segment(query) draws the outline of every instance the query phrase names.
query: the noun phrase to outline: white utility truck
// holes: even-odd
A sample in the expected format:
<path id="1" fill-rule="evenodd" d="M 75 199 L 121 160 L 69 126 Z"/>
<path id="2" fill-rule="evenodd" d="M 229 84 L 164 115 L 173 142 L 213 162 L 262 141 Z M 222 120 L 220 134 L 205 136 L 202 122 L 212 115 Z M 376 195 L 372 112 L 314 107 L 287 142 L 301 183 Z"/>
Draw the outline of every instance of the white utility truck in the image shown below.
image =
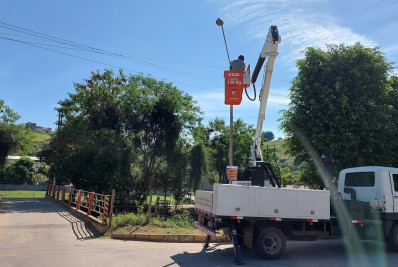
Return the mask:
<path id="1" fill-rule="evenodd" d="M 207 235 L 205 246 L 209 245 L 210 238 L 216 236 L 216 231 L 222 229 L 231 235 L 237 264 L 241 264 L 240 246 L 254 248 L 258 255 L 265 259 L 275 259 L 281 256 L 286 246 L 286 240 L 314 240 L 320 237 L 324 238 L 336 236 L 343 236 L 348 239 L 354 238 L 380 240 L 390 242 L 394 250 L 398 251 L 398 168 L 378 167 L 364 167 L 352 168 L 341 171 L 338 181 L 337 191 L 331 195 L 329 191 L 325 190 L 294 189 L 282 188 L 269 163 L 263 161 L 261 150 L 261 143 L 262 125 L 265 118 L 265 112 L 274 62 L 278 54 L 277 49 L 281 39 L 276 26 L 271 26 L 262 51 L 250 81 L 254 84 L 265 60 L 268 57 L 265 67 L 263 84 L 259 95 L 260 107 L 252 151 L 251 167 L 247 168 L 251 174 L 251 186 L 228 184 L 214 184 L 213 191 L 196 190 L 195 207 L 198 217 L 195 227 L 204 231 Z M 264 180 L 269 180 L 269 186 L 264 186 Z"/>
<path id="2" fill-rule="evenodd" d="M 286 240 L 314 240 L 320 237 L 324 238 L 339 236 L 349 239 L 374 240 L 388 242 L 394 250 L 398 252 L 398 168 L 369 166 L 346 169 L 340 172 L 337 192 L 331 198 L 328 190 L 313 190 L 222 184 L 214 184 L 213 191 L 205 191 L 197 190 L 195 198 L 195 206 L 199 221 L 195 225 L 207 233 L 208 237 L 215 236 L 216 230 L 223 229 L 230 231 L 234 246 L 237 263 L 241 263 L 239 246 L 254 248 L 258 255 L 265 259 L 275 259 L 282 255 L 286 245 Z"/>

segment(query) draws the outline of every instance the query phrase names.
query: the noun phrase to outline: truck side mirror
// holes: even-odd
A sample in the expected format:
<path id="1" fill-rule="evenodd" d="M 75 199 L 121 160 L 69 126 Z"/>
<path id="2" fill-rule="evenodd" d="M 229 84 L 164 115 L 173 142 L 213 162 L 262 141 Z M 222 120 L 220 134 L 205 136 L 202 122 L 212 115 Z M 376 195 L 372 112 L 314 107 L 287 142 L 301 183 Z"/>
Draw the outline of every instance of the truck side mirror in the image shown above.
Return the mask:
<path id="1" fill-rule="evenodd" d="M 351 200 L 356 200 L 356 191 L 352 188 L 345 187 L 344 189 L 344 193 L 349 193 L 351 196 Z"/>

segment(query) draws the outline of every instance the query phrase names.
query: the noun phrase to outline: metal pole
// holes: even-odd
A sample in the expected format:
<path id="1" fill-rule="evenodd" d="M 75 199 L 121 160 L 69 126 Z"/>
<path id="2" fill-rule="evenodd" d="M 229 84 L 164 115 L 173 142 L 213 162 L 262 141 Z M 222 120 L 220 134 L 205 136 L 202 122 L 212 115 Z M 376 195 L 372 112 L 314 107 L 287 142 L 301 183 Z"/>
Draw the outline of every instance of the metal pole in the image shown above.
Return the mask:
<path id="1" fill-rule="evenodd" d="M 233 105 L 230 105 L 230 135 L 229 158 L 229 166 L 233 166 Z"/>
<path id="2" fill-rule="evenodd" d="M 223 35 L 226 48 L 228 58 L 229 64 L 230 66 L 230 58 L 228 49 L 226 40 L 223 28 L 223 26 L 221 26 Z"/>
<path id="3" fill-rule="evenodd" d="M 224 40 L 227 53 L 229 64 L 230 66 L 230 58 L 228 49 L 225 35 L 223 27 L 223 20 L 220 18 L 219 17 L 216 21 L 216 24 L 221 27 L 223 35 Z"/>
<path id="4" fill-rule="evenodd" d="M 230 105 L 230 135 L 229 152 L 229 166 L 233 166 L 233 105 Z M 232 180 L 230 180 L 229 183 L 232 184 Z"/>

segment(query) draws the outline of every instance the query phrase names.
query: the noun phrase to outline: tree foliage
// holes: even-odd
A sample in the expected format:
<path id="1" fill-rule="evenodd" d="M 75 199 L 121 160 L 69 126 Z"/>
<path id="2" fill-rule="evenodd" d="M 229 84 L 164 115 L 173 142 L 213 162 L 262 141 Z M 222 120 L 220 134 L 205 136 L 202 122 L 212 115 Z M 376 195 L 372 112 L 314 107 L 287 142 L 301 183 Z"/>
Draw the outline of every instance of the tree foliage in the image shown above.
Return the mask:
<path id="1" fill-rule="evenodd" d="M 343 168 L 366 165 L 382 165 L 391 166 L 397 158 L 397 153 L 392 148 L 397 136 L 397 121 L 394 115 L 396 108 L 389 97 L 393 92 L 389 76 L 393 66 L 383 55 L 378 48 L 366 48 L 358 43 L 352 46 L 336 45 L 329 45 L 326 51 L 314 48 L 307 48 L 305 58 L 297 61 L 298 74 L 294 80 L 290 89 L 291 95 L 291 107 L 283 113 L 281 127 L 288 136 L 287 141 L 288 151 L 295 157 L 298 162 L 309 164 L 320 159 L 323 152 L 335 161 L 331 165 L 331 171 L 335 176 Z M 312 170 L 307 172 L 313 174 Z"/>
<path id="2" fill-rule="evenodd" d="M 190 179 L 189 184 L 191 188 L 195 191 L 200 188 L 200 184 L 202 176 L 206 175 L 208 166 L 206 151 L 205 147 L 204 147 L 203 143 L 199 143 L 192 147 L 191 151 L 190 160 L 191 158 L 190 167 L 191 165 L 190 174 Z"/>
<path id="3" fill-rule="evenodd" d="M 266 139 L 268 140 L 266 141 L 271 141 L 275 139 L 275 137 L 272 131 L 267 131 L 263 132 L 263 138 Z"/>
<path id="4" fill-rule="evenodd" d="M 23 150 L 26 150 L 29 145 L 28 140 L 28 134 L 24 130 L 23 126 L 13 124 L 21 117 L 7 106 L 4 101 L 0 99 L 0 170 L 4 166 L 7 156 L 13 153 L 22 152 L 19 154 L 23 154 Z"/>
<path id="5" fill-rule="evenodd" d="M 9 107 L 5 104 L 4 100 L 1 100 L 0 98 L 0 123 L 8 123 L 13 124 L 21 117 L 16 113 Z"/>
<path id="6" fill-rule="evenodd" d="M 36 169 L 34 165 L 34 161 L 29 158 L 25 158 L 23 157 L 15 162 L 7 165 L 6 166 L 4 171 L 5 175 L 5 181 L 9 183 L 18 184 L 30 184 L 34 183 L 33 178 L 36 173 Z"/>
<path id="7" fill-rule="evenodd" d="M 150 77 L 136 76 L 126 76 L 120 71 L 117 77 L 112 72 L 108 70 L 103 73 L 92 73 L 91 77 L 83 83 L 78 83 L 74 85 L 76 92 L 70 93 L 68 98 L 60 102 L 59 111 L 61 115 L 60 126 L 50 144 L 50 148 L 40 154 L 52 167 L 52 172 L 56 177 L 58 182 L 72 182 L 76 187 L 103 192 L 115 188 L 119 199 L 129 200 L 136 200 L 141 203 L 145 201 L 148 194 L 162 185 L 162 179 L 167 179 L 167 165 L 176 156 L 175 152 L 178 140 L 186 130 L 193 128 L 199 119 L 199 108 L 195 106 L 191 97 L 183 93 L 171 84 L 156 80 Z"/>
<path id="8" fill-rule="evenodd" d="M 229 164 L 229 142 L 230 138 L 229 125 L 227 126 L 224 120 L 217 118 L 209 122 L 208 126 L 201 126 L 195 129 L 193 133 L 194 138 L 197 145 L 194 146 L 192 151 L 196 153 L 196 160 L 192 160 L 191 169 L 194 164 L 198 164 L 195 170 L 198 176 L 200 172 L 199 161 L 199 155 L 207 155 L 205 156 L 200 156 L 207 160 L 206 163 L 206 171 L 202 171 L 202 175 L 204 175 L 212 180 L 217 180 L 220 182 L 226 182 L 226 168 Z M 252 139 L 254 135 L 254 129 L 252 126 L 245 123 L 240 118 L 234 122 L 233 137 L 233 164 L 239 167 L 238 179 L 245 179 L 243 178 L 245 168 L 249 165 L 250 152 L 250 148 L 253 142 Z M 213 179 L 215 175 L 219 179 Z M 200 179 L 197 175 L 195 179 Z"/>

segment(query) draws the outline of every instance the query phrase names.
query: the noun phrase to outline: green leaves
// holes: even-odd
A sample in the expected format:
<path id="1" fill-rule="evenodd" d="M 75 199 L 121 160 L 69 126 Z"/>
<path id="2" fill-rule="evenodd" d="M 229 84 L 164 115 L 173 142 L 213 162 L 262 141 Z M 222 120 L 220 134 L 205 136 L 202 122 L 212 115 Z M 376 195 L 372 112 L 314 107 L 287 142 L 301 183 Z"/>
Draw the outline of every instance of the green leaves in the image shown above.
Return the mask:
<path id="1" fill-rule="evenodd" d="M 378 48 L 366 48 L 358 43 L 352 46 L 336 45 L 328 45 L 326 51 L 309 47 L 306 51 L 305 58 L 297 61 L 299 72 L 290 89 L 291 95 L 291 107 L 283 112 L 281 127 L 289 137 L 287 141 L 289 151 L 300 162 L 310 163 L 314 160 L 303 145 L 300 135 L 315 149 L 318 154 L 327 153 L 335 160 L 330 170 L 336 175 L 343 168 L 365 165 L 392 165 L 397 156 L 391 148 L 397 134 L 396 119 L 393 114 L 388 95 L 389 87 L 388 76 L 392 69 L 392 64 L 386 60 Z"/>
<path id="2" fill-rule="evenodd" d="M 16 122 L 20 117 L 17 113 L 16 113 L 10 108 L 6 105 L 5 104 L 4 100 L 1 100 L 0 98 L 0 123 L 9 123 L 11 124 Z"/>
<path id="3" fill-rule="evenodd" d="M 35 168 L 33 160 L 32 160 L 28 158 L 22 158 L 13 163 L 6 165 L 4 172 L 6 182 L 16 184 L 23 184 L 25 183 L 30 184 L 37 181 L 33 181 L 33 178 L 36 173 L 36 168 Z"/>
<path id="4" fill-rule="evenodd" d="M 73 182 L 76 187 L 103 193 L 115 187 L 119 200 L 135 200 L 141 203 L 146 200 L 146 196 L 151 190 L 155 190 L 167 180 L 184 179 L 185 172 L 172 172 L 170 167 L 176 166 L 174 158 L 179 157 L 177 145 L 184 132 L 195 126 L 199 118 L 200 111 L 190 96 L 184 94 L 170 83 L 143 76 L 125 75 L 120 70 L 119 75 L 114 75 L 112 71 L 107 70 L 103 73 L 93 72 L 90 78 L 83 83 L 74 83 L 75 93 L 70 93 L 68 98 L 60 102 L 59 112 L 62 118 L 60 126 L 50 144 L 50 149 L 42 153 L 48 164 L 52 164 L 52 172 L 57 177 L 57 181 L 66 183 Z M 173 182 L 182 188 L 183 183 Z M 186 169 L 187 165 L 178 165 Z"/>

